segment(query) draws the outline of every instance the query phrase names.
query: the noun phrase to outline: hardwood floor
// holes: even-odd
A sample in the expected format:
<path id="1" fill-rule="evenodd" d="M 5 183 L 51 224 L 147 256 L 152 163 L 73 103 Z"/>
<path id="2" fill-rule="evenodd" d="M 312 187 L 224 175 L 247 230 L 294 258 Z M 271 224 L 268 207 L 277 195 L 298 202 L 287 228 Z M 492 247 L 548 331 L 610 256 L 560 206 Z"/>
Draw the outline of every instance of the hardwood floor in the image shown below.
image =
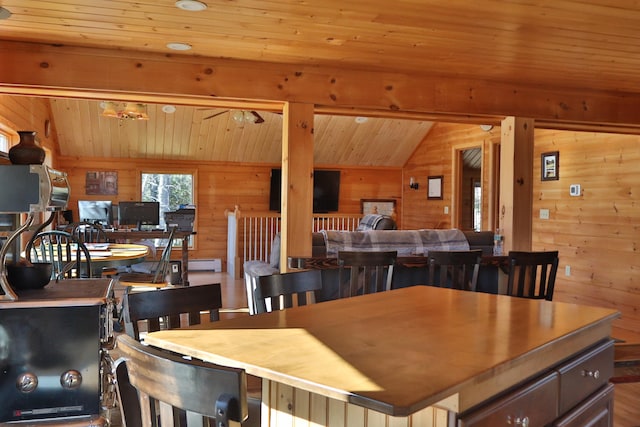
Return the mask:
<path id="1" fill-rule="evenodd" d="M 244 315 L 248 315 L 246 293 L 243 280 L 235 280 L 226 273 L 200 272 L 189 272 L 190 284 L 194 285 L 210 283 L 220 283 L 222 287 L 223 308 L 227 309 L 221 314 L 221 318 L 226 318 Z M 616 384 L 615 389 L 614 416 L 614 427 L 640 427 L 640 394 L 640 382 L 626 383 Z"/>

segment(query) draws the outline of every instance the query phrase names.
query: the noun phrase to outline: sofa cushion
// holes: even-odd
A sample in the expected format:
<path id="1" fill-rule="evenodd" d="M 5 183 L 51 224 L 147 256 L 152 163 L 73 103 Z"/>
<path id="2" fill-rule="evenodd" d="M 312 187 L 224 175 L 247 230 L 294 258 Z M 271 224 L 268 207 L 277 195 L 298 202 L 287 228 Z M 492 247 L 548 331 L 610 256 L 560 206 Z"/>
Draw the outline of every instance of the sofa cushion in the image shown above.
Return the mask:
<path id="1" fill-rule="evenodd" d="M 360 221 L 356 231 L 360 231 L 388 229 L 395 229 L 395 221 L 390 217 L 385 215 L 375 214 L 366 214 Z"/>
<path id="2" fill-rule="evenodd" d="M 280 234 L 281 233 L 277 232 L 274 237 L 271 245 L 270 260 L 270 266 L 274 268 L 279 269 L 280 255 Z"/>

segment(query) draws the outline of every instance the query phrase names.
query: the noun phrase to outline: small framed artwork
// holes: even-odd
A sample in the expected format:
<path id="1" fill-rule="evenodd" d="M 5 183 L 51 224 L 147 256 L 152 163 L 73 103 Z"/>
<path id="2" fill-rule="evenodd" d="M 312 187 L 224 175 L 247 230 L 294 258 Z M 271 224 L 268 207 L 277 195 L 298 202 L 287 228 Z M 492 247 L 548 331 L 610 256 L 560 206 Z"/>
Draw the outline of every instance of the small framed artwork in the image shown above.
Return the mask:
<path id="1" fill-rule="evenodd" d="M 118 171 L 87 171 L 86 176 L 85 191 L 87 195 L 118 195 Z"/>
<path id="2" fill-rule="evenodd" d="M 551 152 L 542 153 L 541 158 L 541 181 L 559 180 L 559 151 Z"/>
<path id="3" fill-rule="evenodd" d="M 391 216 L 395 213 L 396 199 L 361 199 L 361 210 L 363 215 L 370 214 L 378 214 Z"/>
<path id="4" fill-rule="evenodd" d="M 443 193 L 442 189 L 443 183 L 443 176 L 441 175 L 439 176 L 428 176 L 427 199 L 434 200 L 443 199 Z"/>

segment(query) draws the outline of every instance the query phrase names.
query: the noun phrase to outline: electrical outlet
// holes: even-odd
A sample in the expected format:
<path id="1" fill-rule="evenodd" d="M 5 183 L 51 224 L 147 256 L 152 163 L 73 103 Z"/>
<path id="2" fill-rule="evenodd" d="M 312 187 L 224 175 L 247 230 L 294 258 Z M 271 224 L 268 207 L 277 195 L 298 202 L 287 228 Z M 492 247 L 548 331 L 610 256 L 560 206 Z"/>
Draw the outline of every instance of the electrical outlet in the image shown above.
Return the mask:
<path id="1" fill-rule="evenodd" d="M 540 209 L 539 214 L 540 219 L 544 219 L 548 220 L 550 216 L 550 214 L 549 209 Z"/>
<path id="2" fill-rule="evenodd" d="M 570 265 L 566 265 L 565 268 L 565 276 L 571 276 L 571 269 Z"/>
<path id="3" fill-rule="evenodd" d="M 444 206 L 444 214 L 449 214 L 449 208 L 448 206 Z"/>

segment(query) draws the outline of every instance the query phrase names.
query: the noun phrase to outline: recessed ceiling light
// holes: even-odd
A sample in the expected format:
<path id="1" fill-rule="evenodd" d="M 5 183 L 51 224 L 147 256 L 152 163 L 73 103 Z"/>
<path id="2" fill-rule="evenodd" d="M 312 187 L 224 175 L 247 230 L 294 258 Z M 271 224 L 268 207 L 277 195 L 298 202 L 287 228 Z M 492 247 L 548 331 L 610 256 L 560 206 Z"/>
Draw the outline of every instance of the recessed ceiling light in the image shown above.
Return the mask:
<path id="1" fill-rule="evenodd" d="M 368 118 L 366 117 L 359 116 L 355 118 L 355 122 L 359 124 L 361 124 L 367 122 Z"/>
<path id="2" fill-rule="evenodd" d="M 178 0 L 175 4 L 178 8 L 183 10 L 190 11 L 201 11 L 206 9 L 207 5 L 199 1 L 193 0 Z"/>
<path id="3" fill-rule="evenodd" d="M 7 19 L 13 14 L 9 11 L 9 10 L 3 7 L 0 7 L 0 20 Z"/>
<path id="4" fill-rule="evenodd" d="M 189 50 L 193 47 L 190 44 L 186 43 L 177 42 L 174 42 L 170 43 L 166 43 L 168 44 L 166 46 L 170 49 L 174 50 L 183 51 Z"/>
<path id="5" fill-rule="evenodd" d="M 162 110 L 164 113 L 171 114 L 175 112 L 176 111 L 176 107 L 172 105 L 164 105 L 162 108 Z"/>

